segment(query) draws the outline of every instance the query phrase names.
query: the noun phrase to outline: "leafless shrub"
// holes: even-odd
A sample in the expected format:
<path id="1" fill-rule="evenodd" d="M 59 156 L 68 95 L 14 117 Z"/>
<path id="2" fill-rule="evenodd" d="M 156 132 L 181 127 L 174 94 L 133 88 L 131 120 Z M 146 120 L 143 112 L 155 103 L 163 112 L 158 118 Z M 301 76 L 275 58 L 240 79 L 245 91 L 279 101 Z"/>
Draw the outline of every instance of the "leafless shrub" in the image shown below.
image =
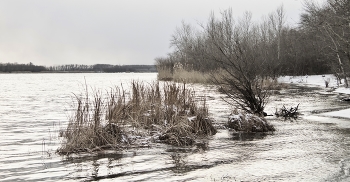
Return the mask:
<path id="1" fill-rule="evenodd" d="M 224 93 L 228 96 L 228 103 L 238 105 L 245 111 L 255 114 L 262 114 L 267 103 L 271 88 L 263 83 L 266 78 L 275 78 L 280 74 L 281 60 L 281 41 L 283 26 L 285 22 L 285 17 L 282 5 L 260 25 L 252 21 L 252 14 L 247 12 L 241 19 L 234 19 L 231 8 L 220 13 L 220 17 L 215 17 L 214 13 L 210 15 L 208 23 L 199 25 L 202 29 L 198 31 L 195 27 L 188 24 L 182 23 L 182 27 L 177 28 L 172 38 L 171 43 L 175 51 L 166 58 L 156 60 L 156 63 L 159 67 L 171 64 L 166 64 L 172 62 L 174 66 L 181 63 L 183 69 L 188 72 L 197 71 L 207 73 L 212 73 L 210 77 L 212 82 L 219 86 Z M 176 67 L 171 67 L 172 73 L 176 75 Z"/>

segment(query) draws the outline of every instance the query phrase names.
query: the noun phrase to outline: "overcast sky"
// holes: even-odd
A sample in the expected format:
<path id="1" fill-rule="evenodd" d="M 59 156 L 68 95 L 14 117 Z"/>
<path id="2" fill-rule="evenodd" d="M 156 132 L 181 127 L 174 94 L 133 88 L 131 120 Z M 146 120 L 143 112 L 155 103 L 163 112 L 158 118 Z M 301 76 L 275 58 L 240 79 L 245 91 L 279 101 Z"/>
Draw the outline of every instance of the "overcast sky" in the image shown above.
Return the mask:
<path id="1" fill-rule="evenodd" d="M 177 27 L 181 26 L 181 20 L 193 24 L 206 22 L 211 11 L 218 15 L 224 9 L 232 8 L 234 16 L 240 16 L 246 11 L 252 12 L 254 21 L 260 20 L 262 16 L 274 11 L 283 3 L 288 23 L 294 26 L 298 21 L 303 8 L 303 0 L 93 0 L 0 0 L 0 63 L 27 63 L 31 62 L 37 65 L 84 64 L 118 64 L 122 65 L 131 64 L 154 64 L 154 58 L 165 56 L 170 52 L 169 44 L 172 35 Z"/>

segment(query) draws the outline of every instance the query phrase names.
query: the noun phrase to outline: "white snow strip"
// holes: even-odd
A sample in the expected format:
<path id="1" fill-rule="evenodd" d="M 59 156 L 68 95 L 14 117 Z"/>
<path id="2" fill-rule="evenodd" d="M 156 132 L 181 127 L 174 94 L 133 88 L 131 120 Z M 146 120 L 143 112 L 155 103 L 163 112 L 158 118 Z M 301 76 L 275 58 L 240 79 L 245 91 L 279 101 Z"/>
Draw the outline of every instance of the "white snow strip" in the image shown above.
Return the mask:
<path id="1" fill-rule="evenodd" d="M 339 93 L 350 94 L 350 88 L 339 87 L 341 88 L 337 88 L 334 92 Z"/>
<path id="2" fill-rule="evenodd" d="M 296 76 L 287 76 L 279 77 L 278 80 L 279 82 L 286 83 L 292 83 L 306 85 L 315 85 L 323 87 L 327 86 L 325 84 L 326 81 L 330 82 L 329 83 L 328 87 L 337 87 L 338 85 L 337 80 L 335 76 L 330 74 L 326 74 L 328 75 L 314 75 Z"/>
<path id="3" fill-rule="evenodd" d="M 350 96 L 350 88 L 346 88 L 343 86 L 344 84 L 344 80 L 342 80 L 342 85 L 339 87 L 336 77 L 333 75 L 329 74 L 327 75 L 315 75 L 295 76 L 286 76 L 280 77 L 279 76 L 278 81 L 282 83 L 294 83 L 304 85 L 314 85 L 322 87 L 325 87 L 325 81 L 329 81 L 329 87 L 333 87 L 336 88 L 334 92 L 338 93 L 349 94 Z M 346 118 L 350 118 L 350 109 L 346 109 L 344 110 L 336 111 L 332 112 L 328 112 L 320 115 L 326 116 L 337 117 Z"/>
<path id="4" fill-rule="evenodd" d="M 322 115 L 335 117 L 348 118 L 350 119 L 350 109 L 346 109 L 344 110 L 329 112 L 327 112 L 320 115 Z"/>

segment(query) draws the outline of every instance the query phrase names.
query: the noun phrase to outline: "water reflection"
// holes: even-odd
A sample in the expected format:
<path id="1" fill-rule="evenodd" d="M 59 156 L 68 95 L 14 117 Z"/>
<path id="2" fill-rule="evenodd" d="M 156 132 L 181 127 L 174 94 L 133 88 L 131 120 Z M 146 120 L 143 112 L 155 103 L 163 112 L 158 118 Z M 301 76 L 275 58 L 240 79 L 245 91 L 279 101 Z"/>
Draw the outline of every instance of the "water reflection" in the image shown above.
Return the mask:
<path id="1" fill-rule="evenodd" d="M 203 152 L 209 149 L 209 143 L 208 139 L 200 141 L 199 141 L 194 144 L 193 146 L 182 147 L 168 146 L 170 147 L 166 149 L 165 152 L 180 153 L 198 153 Z"/>
<path id="2" fill-rule="evenodd" d="M 93 165 L 92 174 L 93 179 L 94 178 L 98 177 L 98 173 L 100 164 L 96 161 L 98 160 L 93 160 L 92 167 Z"/>
<path id="3" fill-rule="evenodd" d="M 230 139 L 240 141 L 248 141 L 259 140 L 263 139 L 268 135 L 267 133 L 255 132 L 248 133 L 240 132 L 234 132 L 231 134 L 232 138 Z"/>
<path id="4" fill-rule="evenodd" d="M 176 173 L 181 173 L 188 172 L 190 170 L 188 165 L 187 167 L 187 164 L 188 162 L 186 158 L 187 158 L 188 154 L 178 153 L 174 153 L 170 155 L 172 160 L 173 160 L 173 164 L 175 165 L 172 169 L 173 172 Z"/>
<path id="5" fill-rule="evenodd" d="M 107 159 L 113 161 L 117 161 L 124 157 L 122 153 L 116 153 L 112 151 L 109 153 L 100 153 L 93 155 L 89 154 L 89 153 L 65 157 L 65 160 L 62 162 L 69 163 L 75 163 L 73 164 L 83 163 L 87 161 L 97 161 L 101 159 Z"/>

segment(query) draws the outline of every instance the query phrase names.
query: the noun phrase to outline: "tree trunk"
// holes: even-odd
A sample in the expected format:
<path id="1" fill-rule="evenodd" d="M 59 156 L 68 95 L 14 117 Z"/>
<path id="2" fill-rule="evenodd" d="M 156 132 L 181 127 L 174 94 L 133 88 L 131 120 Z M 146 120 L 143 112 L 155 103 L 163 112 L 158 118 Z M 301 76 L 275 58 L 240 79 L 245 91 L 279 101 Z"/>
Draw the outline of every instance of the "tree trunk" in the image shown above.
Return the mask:
<path id="1" fill-rule="evenodd" d="M 337 53 L 336 52 L 337 56 L 340 68 L 341 68 L 342 73 L 344 77 L 344 79 L 345 87 L 348 88 L 348 85 L 347 76 L 344 70 L 342 62 L 338 52 Z"/>

